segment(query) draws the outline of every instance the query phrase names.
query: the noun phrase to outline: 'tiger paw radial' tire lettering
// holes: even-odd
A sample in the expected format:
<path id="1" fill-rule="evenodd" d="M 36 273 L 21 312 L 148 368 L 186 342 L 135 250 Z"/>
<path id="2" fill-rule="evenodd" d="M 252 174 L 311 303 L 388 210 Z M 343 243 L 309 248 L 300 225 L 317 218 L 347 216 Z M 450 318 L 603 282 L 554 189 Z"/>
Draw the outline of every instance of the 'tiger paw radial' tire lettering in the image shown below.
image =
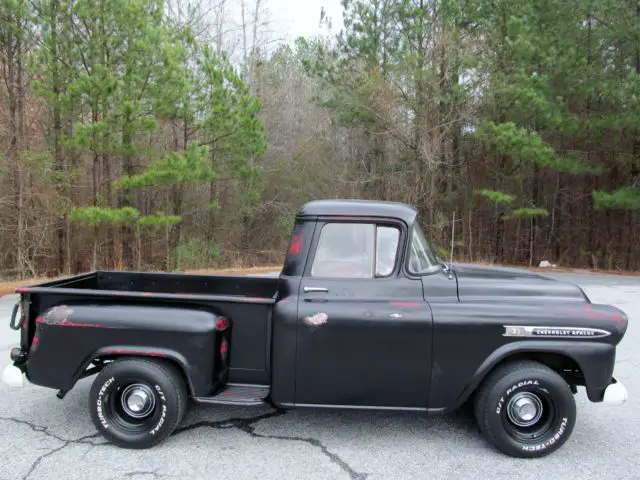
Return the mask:
<path id="1" fill-rule="evenodd" d="M 504 364 L 489 374 L 478 390 L 475 402 L 475 414 L 480 430 L 490 443 L 506 454 L 516 457 L 533 458 L 545 456 L 557 450 L 570 437 L 576 421 L 576 407 L 574 397 L 570 387 L 560 375 L 545 365 L 531 361 L 524 361 Z"/>
<path id="2" fill-rule="evenodd" d="M 126 358 L 109 363 L 97 376 L 92 385 L 89 397 L 89 409 L 94 424 L 100 433 L 112 443 L 120 447 L 134 449 L 148 448 L 164 440 L 172 433 L 182 420 L 186 411 L 187 393 L 182 377 L 175 367 L 164 362 L 139 358 Z"/>

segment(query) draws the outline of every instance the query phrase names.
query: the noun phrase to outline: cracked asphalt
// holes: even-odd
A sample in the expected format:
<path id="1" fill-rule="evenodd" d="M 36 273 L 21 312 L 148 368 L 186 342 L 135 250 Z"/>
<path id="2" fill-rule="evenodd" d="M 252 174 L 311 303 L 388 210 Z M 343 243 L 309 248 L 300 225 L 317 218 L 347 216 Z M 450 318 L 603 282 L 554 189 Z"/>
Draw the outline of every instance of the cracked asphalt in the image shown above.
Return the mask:
<path id="1" fill-rule="evenodd" d="M 92 378 L 82 380 L 62 401 L 55 398 L 55 391 L 28 384 L 18 390 L 0 384 L 0 480 L 29 479 L 125 479 L 142 480 L 172 478 L 209 479 L 471 479 L 479 478 L 514 479 L 563 478 L 640 479 L 640 381 L 634 373 L 640 371 L 640 329 L 635 324 L 640 318 L 640 277 L 603 276 L 570 274 L 557 276 L 581 285 L 593 301 L 611 303 L 623 309 L 631 317 L 628 332 L 618 350 L 615 374 L 627 387 L 631 399 L 621 408 L 589 403 L 582 388 L 577 395 L 578 421 L 572 437 L 558 452 L 542 459 L 520 460 L 507 457 L 497 452 L 481 438 L 472 419 L 461 412 L 446 416 L 428 417 L 413 413 L 306 410 L 280 411 L 269 408 L 250 408 L 190 405 L 190 410 L 182 425 L 168 440 L 149 450 L 124 450 L 107 444 L 93 427 L 88 412 L 87 398 Z M 17 333 L 8 328 L 9 316 L 16 296 L 0 297 L 0 370 L 9 364 L 9 349 L 18 343 Z"/>

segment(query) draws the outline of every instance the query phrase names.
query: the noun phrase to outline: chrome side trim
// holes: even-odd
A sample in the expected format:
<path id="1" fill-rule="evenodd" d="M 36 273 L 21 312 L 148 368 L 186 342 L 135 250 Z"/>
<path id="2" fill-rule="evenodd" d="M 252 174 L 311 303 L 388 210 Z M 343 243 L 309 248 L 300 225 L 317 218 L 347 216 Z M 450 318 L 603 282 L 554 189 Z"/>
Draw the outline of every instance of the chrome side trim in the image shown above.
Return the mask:
<path id="1" fill-rule="evenodd" d="M 368 406 L 346 405 L 320 404 L 285 403 L 281 403 L 282 407 L 309 408 L 326 408 L 364 410 L 372 410 L 395 411 L 405 411 L 426 412 L 428 408 L 414 407 L 402 407 L 380 406 Z"/>
<path id="2" fill-rule="evenodd" d="M 266 404 L 266 402 L 257 399 L 247 400 L 246 399 L 240 400 L 228 400 L 223 398 L 209 397 L 191 397 L 194 401 L 198 403 L 209 404 L 226 405 L 245 406 L 261 406 Z"/>
<path id="3" fill-rule="evenodd" d="M 601 338 L 611 335 L 611 332 L 602 329 L 583 327 L 553 326 L 537 326 L 515 325 L 503 325 L 505 331 L 502 336 L 511 337 L 558 338 Z"/>
<path id="4" fill-rule="evenodd" d="M 237 386 L 246 387 L 265 388 L 270 389 L 269 385 L 256 384 L 240 383 L 227 383 L 226 386 Z"/>

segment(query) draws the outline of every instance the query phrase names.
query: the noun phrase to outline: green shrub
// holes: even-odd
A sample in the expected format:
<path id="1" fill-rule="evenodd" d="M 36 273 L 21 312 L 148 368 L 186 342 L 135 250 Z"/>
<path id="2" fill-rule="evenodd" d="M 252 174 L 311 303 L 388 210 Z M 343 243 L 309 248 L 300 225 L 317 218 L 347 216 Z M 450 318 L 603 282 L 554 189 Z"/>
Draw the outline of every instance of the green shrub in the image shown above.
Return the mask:
<path id="1" fill-rule="evenodd" d="M 219 247 L 214 243 L 198 237 L 190 237 L 178 245 L 173 252 L 173 256 L 175 260 L 176 269 L 195 269 L 212 267 L 221 259 L 221 253 Z"/>

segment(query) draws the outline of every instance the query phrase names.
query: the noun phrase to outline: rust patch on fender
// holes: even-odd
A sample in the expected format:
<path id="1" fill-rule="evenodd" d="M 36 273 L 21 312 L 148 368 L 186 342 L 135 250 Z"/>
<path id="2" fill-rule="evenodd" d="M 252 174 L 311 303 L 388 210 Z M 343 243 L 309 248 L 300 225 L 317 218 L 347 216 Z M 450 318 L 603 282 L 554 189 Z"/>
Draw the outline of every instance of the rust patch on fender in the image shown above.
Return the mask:
<path id="1" fill-rule="evenodd" d="M 85 323 L 76 323 L 70 320 L 70 316 L 73 314 L 74 310 L 66 306 L 63 305 L 54 307 L 45 314 L 41 322 L 37 321 L 37 323 L 42 323 L 48 325 L 84 328 L 98 328 L 102 326 L 97 324 Z"/>
<path id="2" fill-rule="evenodd" d="M 109 349 L 101 353 L 104 355 L 110 355 L 114 354 L 123 355 L 129 354 L 130 355 L 149 356 L 156 357 L 167 357 L 164 353 L 156 351 L 149 351 L 130 349 Z"/>

